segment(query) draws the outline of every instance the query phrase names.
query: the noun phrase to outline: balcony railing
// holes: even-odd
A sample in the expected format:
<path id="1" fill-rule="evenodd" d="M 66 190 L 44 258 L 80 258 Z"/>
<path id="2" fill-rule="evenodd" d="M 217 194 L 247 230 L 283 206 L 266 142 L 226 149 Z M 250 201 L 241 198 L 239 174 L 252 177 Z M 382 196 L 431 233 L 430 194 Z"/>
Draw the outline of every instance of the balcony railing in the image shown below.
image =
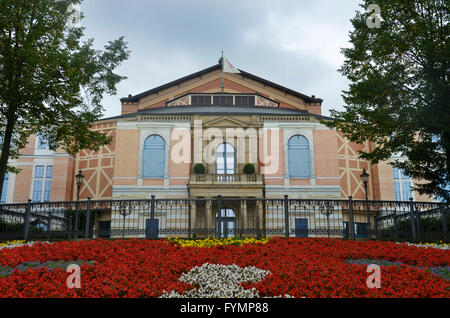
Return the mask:
<path id="1" fill-rule="evenodd" d="M 262 176 L 259 174 L 243 174 L 245 173 L 237 174 L 211 174 L 208 173 L 204 174 L 190 174 L 190 184 L 257 184 L 262 183 Z"/>

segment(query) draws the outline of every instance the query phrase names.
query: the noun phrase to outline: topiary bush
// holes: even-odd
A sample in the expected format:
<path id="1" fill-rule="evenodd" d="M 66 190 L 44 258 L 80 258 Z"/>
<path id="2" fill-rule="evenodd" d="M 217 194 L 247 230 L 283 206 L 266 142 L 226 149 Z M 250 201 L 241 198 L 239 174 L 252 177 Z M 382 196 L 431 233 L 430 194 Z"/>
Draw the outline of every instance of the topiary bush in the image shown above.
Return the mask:
<path id="1" fill-rule="evenodd" d="M 243 168 L 243 172 L 247 174 L 251 174 L 255 173 L 255 168 L 253 164 L 251 163 L 247 163 Z"/>
<path id="2" fill-rule="evenodd" d="M 205 172 L 205 166 L 203 164 L 199 163 L 194 166 L 194 173 L 199 174 L 204 174 Z"/>

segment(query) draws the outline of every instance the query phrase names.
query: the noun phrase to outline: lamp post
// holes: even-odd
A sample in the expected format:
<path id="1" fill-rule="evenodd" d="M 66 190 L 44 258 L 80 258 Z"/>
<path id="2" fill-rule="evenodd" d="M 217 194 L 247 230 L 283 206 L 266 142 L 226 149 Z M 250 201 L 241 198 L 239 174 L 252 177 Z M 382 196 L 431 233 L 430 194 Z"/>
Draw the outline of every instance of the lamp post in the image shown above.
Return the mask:
<path id="1" fill-rule="evenodd" d="M 363 173 L 360 176 L 363 182 L 365 191 L 366 208 L 367 216 L 367 222 L 368 238 L 370 235 L 369 236 L 370 227 L 370 218 L 368 200 L 368 192 L 367 188 L 368 182 L 370 176 L 366 171 L 366 169 L 363 169 Z"/>
<path id="2" fill-rule="evenodd" d="M 329 238 L 330 236 L 330 226 L 329 217 L 333 212 L 334 207 L 329 203 L 327 203 L 325 207 L 321 206 L 320 206 L 319 210 L 321 214 L 326 215 L 327 221 L 327 234 Z"/>
<path id="3" fill-rule="evenodd" d="M 132 213 L 134 209 L 134 207 L 130 205 L 129 206 L 123 205 L 120 208 L 119 212 L 123 217 L 123 240 L 125 237 L 125 227 L 126 217 Z"/>
<path id="4" fill-rule="evenodd" d="M 79 202 L 80 190 L 82 183 L 84 179 L 84 175 L 82 174 L 82 170 L 79 170 L 78 174 L 75 176 L 76 180 L 77 192 L 77 196 L 76 201 L 77 199 L 76 206 L 75 225 L 75 238 L 77 238 L 78 234 L 78 228 L 79 210 Z"/>

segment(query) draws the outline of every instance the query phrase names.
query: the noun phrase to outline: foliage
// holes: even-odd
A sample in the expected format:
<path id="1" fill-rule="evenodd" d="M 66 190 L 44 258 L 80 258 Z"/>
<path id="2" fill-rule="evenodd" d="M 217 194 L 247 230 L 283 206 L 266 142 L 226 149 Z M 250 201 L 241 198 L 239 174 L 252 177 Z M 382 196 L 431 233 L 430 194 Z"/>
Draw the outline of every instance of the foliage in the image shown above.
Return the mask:
<path id="1" fill-rule="evenodd" d="M 255 167 L 252 163 L 248 163 L 246 164 L 245 164 L 243 168 L 243 172 L 247 174 L 251 174 L 255 173 Z"/>
<path id="2" fill-rule="evenodd" d="M 9 159 L 18 158 L 20 149 L 25 147 L 31 135 L 38 134 L 44 137 L 52 150 L 60 149 L 73 155 L 83 149 L 98 150 L 101 146 L 111 142 L 111 138 L 102 133 L 91 129 L 93 123 L 100 118 L 103 110 L 101 101 L 104 94 L 115 94 L 117 84 L 125 78 L 113 72 L 128 56 L 127 46 L 122 36 L 117 40 L 108 42 L 103 51 L 94 49 L 93 39 L 82 41 L 84 28 L 73 23 L 75 8 L 83 0 L 1 0 L 0 5 L 0 136 L 2 140 L 0 162 L 0 193 L 5 172 L 19 172 L 15 168 L 7 165 Z"/>
<path id="3" fill-rule="evenodd" d="M 361 6 L 365 12 L 357 12 L 355 18 L 351 19 L 354 29 L 350 34 L 351 47 L 341 50 L 346 59 L 339 71 L 350 80 L 349 90 L 343 91 L 343 97 L 345 104 L 343 111 L 332 110 L 331 114 L 334 119 L 324 123 L 330 127 L 335 127 L 345 135 L 350 141 L 362 144 L 366 141 L 374 142 L 375 146 L 366 151 L 360 151 L 360 156 L 375 163 L 389 159 L 394 156 L 407 159 L 394 159 L 391 165 L 404 169 L 407 175 L 422 182 L 415 185 L 415 189 L 421 194 L 435 195 L 450 201 L 450 183 L 449 162 L 450 158 L 449 65 L 449 14 L 450 8 L 446 0 L 380 0 L 375 2 L 380 8 L 381 22 L 379 27 L 369 28 L 367 21 L 373 13 L 369 8 L 373 0 L 365 0 Z"/>

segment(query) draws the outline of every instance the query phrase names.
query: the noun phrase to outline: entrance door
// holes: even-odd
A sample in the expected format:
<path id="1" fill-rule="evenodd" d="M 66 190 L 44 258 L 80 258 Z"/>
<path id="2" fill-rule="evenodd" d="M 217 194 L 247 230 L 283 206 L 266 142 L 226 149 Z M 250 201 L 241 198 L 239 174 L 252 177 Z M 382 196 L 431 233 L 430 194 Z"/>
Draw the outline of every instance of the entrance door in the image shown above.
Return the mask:
<path id="1" fill-rule="evenodd" d="M 295 236 L 298 237 L 308 237 L 308 219 L 304 218 L 296 218 L 295 221 Z"/>
<path id="2" fill-rule="evenodd" d="M 234 237 L 236 232 L 236 227 L 235 229 L 236 221 L 236 217 L 234 211 L 231 209 L 225 208 L 220 210 L 220 219 L 219 217 L 219 213 L 216 213 L 216 236 L 219 236 L 219 228 L 220 230 L 220 237 L 225 238 L 230 237 Z"/>

